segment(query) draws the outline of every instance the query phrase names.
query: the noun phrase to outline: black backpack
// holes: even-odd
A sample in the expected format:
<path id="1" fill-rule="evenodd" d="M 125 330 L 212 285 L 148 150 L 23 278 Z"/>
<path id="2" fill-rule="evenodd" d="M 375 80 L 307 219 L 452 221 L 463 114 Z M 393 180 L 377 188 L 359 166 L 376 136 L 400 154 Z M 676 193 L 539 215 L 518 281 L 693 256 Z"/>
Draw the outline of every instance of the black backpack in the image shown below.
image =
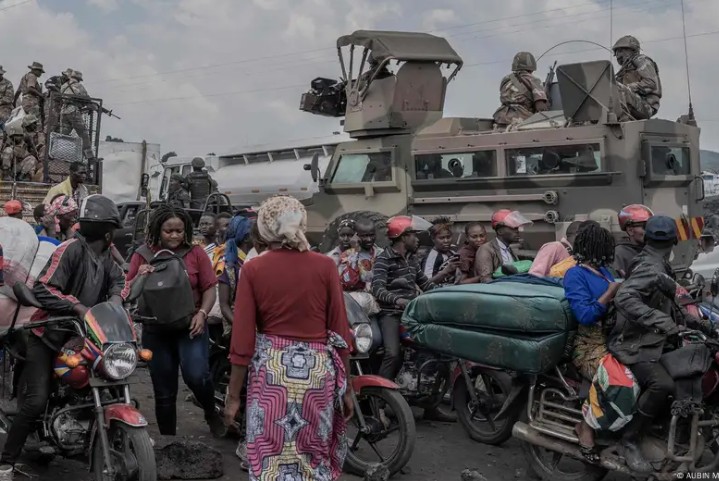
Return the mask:
<path id="1" fill-rule="evenodd" d="M 148 246 L 144 245 L 137 249 L 136 253 L 143 257 L 148 264 L 154 267 L 153 271 L 137 281 L 143 283 L 141 287 L 141 294 L 138 301 L 140 315 L 157 318 L 155 321 L 145 322 L 146 325 L 161 327 L 170 330 L 183 330 L 188 329 L 195 311 L 195 302 L 188 274 L 183 258 L 192 248 L 187 248 L 174 252 L 167 250 L 163 250 L 153 253 Z"/>

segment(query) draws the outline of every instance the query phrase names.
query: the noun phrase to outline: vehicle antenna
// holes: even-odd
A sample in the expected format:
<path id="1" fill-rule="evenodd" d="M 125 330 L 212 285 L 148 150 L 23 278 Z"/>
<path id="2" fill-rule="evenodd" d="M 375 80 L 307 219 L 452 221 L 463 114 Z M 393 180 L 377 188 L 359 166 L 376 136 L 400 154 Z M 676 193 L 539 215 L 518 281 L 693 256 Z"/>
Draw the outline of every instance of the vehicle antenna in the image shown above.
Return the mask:
<path id="1" fill-rule="evenodd" d="M 687 39 L 686 28 L 684 0 L 680 0 L 681 4 L 682 19 L 683 35 L 683 39 L 685 55 L 685 65 L 687 81 L 688 96 L 689 106 L 688 116 L 689 120 L 695 122 L 695 119 L 693 109 L 691 90 L 690 74 L 689 67 L 688 54 Z"/>
<path id="2" fill-rule="evenodd" d="M 560 46 L 571 43 L 588 43 L 599 47 L 606 50 L 611 54 L 612 52 L 611 50 L 604 46 L 599 43 L 591 41 L 585 40 L 567 40 L 569 41 L 564 41 L 554 45 L 540 55 L 537 59 L 536 59 L 538 63 L 541 58 L 554 49 Z"/>
<path id="3" fill-rule="evenodd" d="M 609 3 L 609 34 L 610 38 L 609 45 L 613 45 L 613 0 L 610 0 Z M 610 63 L 612 60 L 612 53 L 611 51 L 609 52 L 610 58 Z"/>

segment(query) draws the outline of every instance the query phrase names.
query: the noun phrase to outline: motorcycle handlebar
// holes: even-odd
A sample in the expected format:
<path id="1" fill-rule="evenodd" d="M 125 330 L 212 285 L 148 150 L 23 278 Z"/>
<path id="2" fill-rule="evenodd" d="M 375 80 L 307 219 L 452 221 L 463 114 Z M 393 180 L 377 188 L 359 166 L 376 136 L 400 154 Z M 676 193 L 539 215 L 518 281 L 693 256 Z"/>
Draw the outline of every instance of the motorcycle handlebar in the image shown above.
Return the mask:
<path id="1" fill-rule="evenodd" d="M 60 324 L 66 322 L 77 322 L 78 318 L 74 316 L 62 316 L 60 317 L 50 318 L 46 320 L 42 321 L 33 322 L 23 325 L 20 329 L 26 330 L 30 330 L 39 328 L 43 328 L 48 326 Z"/>

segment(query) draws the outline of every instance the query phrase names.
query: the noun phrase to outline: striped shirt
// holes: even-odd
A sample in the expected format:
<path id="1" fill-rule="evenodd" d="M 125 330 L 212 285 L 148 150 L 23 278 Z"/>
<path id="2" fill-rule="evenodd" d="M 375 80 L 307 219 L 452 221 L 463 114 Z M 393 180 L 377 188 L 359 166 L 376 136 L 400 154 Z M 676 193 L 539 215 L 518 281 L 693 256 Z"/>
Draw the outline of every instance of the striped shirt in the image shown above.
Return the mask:
<path id="1" fill-rule="evenodd" d="M 392 247 L 387 247 L 376 259 L 373 269 L 372 292 L 382 309 L 389 310 L 397 310 L 397 300 L 402 299 L 410 300 L 416 298 L 420 291 L 427 291 L 436 287 L 424 273 L 417 259 L 413 256 L 405 257 L 397 253 Z"/>

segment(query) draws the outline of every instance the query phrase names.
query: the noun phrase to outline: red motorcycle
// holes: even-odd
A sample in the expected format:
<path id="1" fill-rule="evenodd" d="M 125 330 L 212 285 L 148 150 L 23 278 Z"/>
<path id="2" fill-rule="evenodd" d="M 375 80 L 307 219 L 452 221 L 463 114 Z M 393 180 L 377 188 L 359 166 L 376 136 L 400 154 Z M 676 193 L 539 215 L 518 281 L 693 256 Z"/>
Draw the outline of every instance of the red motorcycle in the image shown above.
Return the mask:
<path id="1" fill-rule="evenodd" d="M 156 481 L 157 473 L 153 446 L 147 428 L 148 423 L 131 396 L 130 388 L 138 360 L 148 361 L 151 357 L 151 351 L 139 349 L 133 323 L 126 310 L 120 306 L 106 302 L 89 309 L 83 320 L 73 316 L 52 317 L 46 320 L 30 323 L 16 329 L 11 328 L 3 338 L 3 347 L 13 356 L 14 370 L 19 371 L 22 365 L 22 354 L 16 350 L 22 331 L 53 326 L 66 329 L 76 336 L 62 348 L 54 364 L 55 377 L 45 413 L 28 440 L 25 450 L 47 456 L 58 455 L 69 458 L 79 458 L 87 462 L 97 481 Z M 25 284 L 19 283 L 12 288 L 19 303 L 25 306 L 42 307 Z M 17 414 L 16 410 L 5 409 L 0 412 L 0 427 L 7 432 Z M 22 374 L 18 383 L 14 382 L 18 389 L 18 407 L 22 404 Z"/>

